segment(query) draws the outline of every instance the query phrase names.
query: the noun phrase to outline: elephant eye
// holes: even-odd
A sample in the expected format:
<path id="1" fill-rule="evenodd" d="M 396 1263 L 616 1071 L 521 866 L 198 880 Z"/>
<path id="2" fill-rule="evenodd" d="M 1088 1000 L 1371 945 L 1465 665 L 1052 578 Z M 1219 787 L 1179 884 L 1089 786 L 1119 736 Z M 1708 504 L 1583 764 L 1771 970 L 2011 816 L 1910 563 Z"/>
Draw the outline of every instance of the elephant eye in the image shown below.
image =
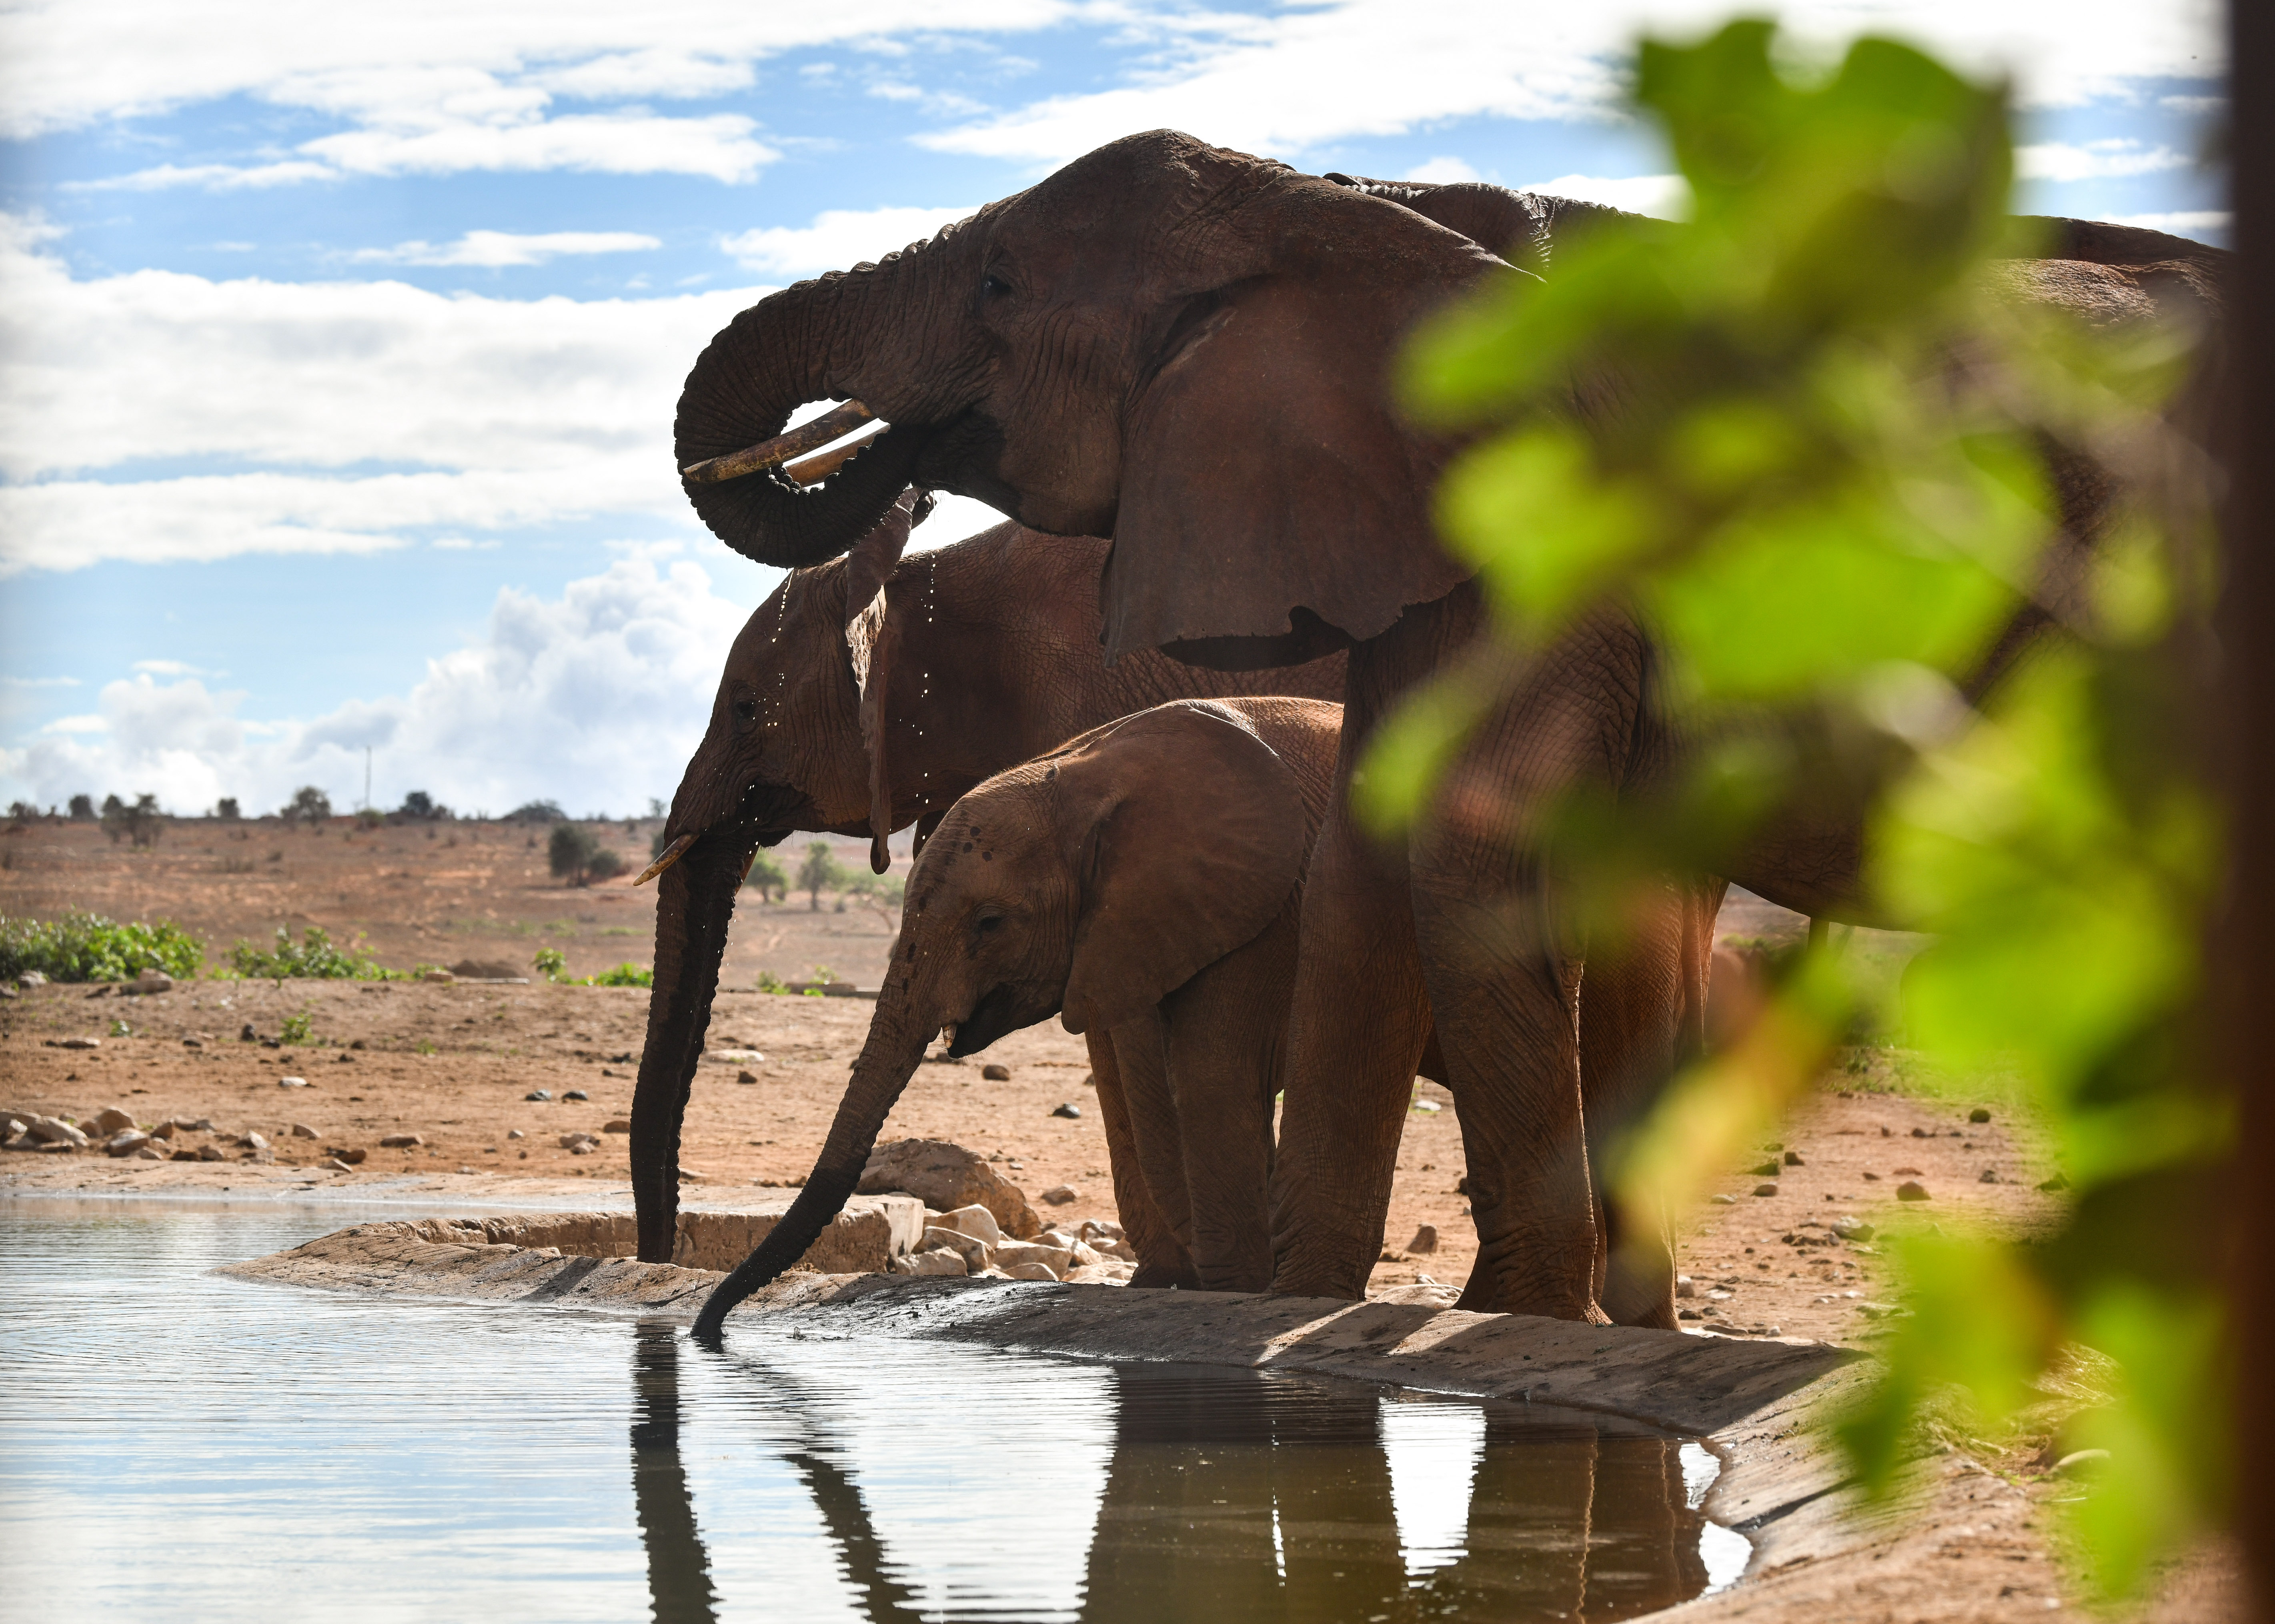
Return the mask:
<path id="1" fill-rule="evenodd" d="M 756 720 L 757 706 L 754 699 L 745 696 L 734 701 L 731 707 L 733 714 L 738 721 L 747 724 Z"/>
<path id="2" fill-rule="evenodd" d="M 991 909 L 982 910 L 976 915 L 973 922 L 975 930 L 983 933 L 992 932 L 1001 927 L 1005 921 L 1005 915 L 1001 911 Z"/>
<path id="3" fill-rule="evenodd" d="M 1005 279 L 990 271 L 983 276 L 981 285 L 982 297 L 990 299 L 1007 295 L 1012 291 L 1011 286 Z"/>

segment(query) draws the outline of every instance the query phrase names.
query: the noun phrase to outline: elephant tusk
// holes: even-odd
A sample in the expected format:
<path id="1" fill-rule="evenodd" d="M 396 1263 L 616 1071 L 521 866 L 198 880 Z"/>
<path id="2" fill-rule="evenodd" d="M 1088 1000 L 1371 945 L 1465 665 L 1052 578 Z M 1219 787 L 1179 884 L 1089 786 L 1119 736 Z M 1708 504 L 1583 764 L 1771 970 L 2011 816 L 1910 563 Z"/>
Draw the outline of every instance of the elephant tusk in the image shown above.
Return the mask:
<path id="1" fill-rule="evenodd" d="M 693 483 L 712 483 L 749 475 L 818 449 L 876 416 L 859 401 L 849 401 L 814 420 L 746 449 L 692 464 L 680 470 L 684 480 Z"/>
<path id="2" fill-rule="evenodd" d="M 940 1039 L 945 1046 L 952 1047 L 955 1042 L 958 1028 L 958 1023 L 950 1022 L 944 1024 L 941 1031 Z"/>
<path id="3" fill-rule="evenodd" d="M 643 885 L 659 876 L 672 866 L 676 862 L 698 838 L 696 834 L 689 834 L 680 837 L 670 845 L 646 869 L 633 881 L 634 886 Z"/>
<path id="4" fill-rule="evenodd" d="M 802 486 L 816 484 L 835 472 L 885 432 L 888 426 L 880 425 L 876 428 L 842 446 L 785 467 L 783 471 L 790 479 Z"/>

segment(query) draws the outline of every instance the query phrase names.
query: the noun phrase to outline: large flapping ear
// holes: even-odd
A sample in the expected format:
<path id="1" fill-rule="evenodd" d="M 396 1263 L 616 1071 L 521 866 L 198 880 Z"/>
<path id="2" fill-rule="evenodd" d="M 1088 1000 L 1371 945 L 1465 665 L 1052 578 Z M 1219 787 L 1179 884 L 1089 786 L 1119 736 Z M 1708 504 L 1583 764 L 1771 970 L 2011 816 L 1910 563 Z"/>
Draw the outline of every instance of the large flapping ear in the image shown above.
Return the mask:
<path id="1" fill-rule="evenodd" d="M 1054 816 L 1075 872 L 1078 912 L 1062 1021 L 1069 1032 L 1111 1029 L 1151 1006 L 1208 965 L 1255 938 L 1281 911 L 1301 877 L 1308 842 L 1304 812 L 1294 773 L 1236 714 L 1209 701 L 1183 701 L 1145 711 L 1077 741 L 1054 760 Z"/>
<path id="2" fill-rule="evenodd" d="M 873 871 L 882 874 L 890 865 L 887 847 L 892 809 L 886 738 L 885 693 L 889 683 L 889 646 L 898 640 L 888 625 L 887 584 L 898 563 L 911 530 L 930 514 L 935 500 L 929 490 L 911 489 L 902 496 L 882 523 L 868 533 L 849 553 L 846 565 L 845 638 L 858 695 L 860 726 L 868 762 Z"/>
<path id="3" fill-rule="evenodd" d="M 1297 628 L 1297 608 L 1354 639 L 1384 631 L 1407 606 L 1442 597 L 1470 573 L 1436 544 L 1431 498 L 1443 451 L 1400 422 L 1390 394 L 1395 354 L 1415 322 L 1501 263 L 1471 241 L 1396 204 L 1318 178 L 1289 175 L 1241 205 L 1233 227 L 1253 248 L 1234 280 L 1185 304 L 1170 327 L 1162 360 L 1133 404 L 1125 439 L 1113 548 L 1100 585 L 1109 659 L 1136 648 L 1228 638 L 1282 638 Z"/>

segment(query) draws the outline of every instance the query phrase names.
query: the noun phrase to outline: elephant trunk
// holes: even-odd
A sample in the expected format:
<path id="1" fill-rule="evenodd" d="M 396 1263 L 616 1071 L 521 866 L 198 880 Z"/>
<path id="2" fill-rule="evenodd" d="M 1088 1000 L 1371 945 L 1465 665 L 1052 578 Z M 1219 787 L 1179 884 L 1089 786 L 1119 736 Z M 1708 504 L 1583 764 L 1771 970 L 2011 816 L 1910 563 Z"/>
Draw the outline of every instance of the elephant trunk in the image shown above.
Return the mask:
<path id="1" fill-rule="evenodd" d="M 654 974 L 647 1031 L 631 1110 L 630 1153 L 641 1261 L 670 1262 L 676 1237 L 681 1126 L 709 1018 L 748 845 L 731 827 L 710 831 L 660 875 Z"/>
<path id="2" fill-rule="evenodd" d="M 786 569 L 812 565 L 840 555 L 881 520 L 912 480 L 918 457 L 930 435 L 924 405 L 888 377 L 872 378 L 868 348 L 888 343 L 933 276 L 927 250 L 918 246 L 850 272 L 836 273 L 779 291 L 738 314 L 703 351 L 684 383 L 675 426 L 675 460 L 681 470 L 740 453 L 778 434 L 793 410 L 809 401 L 857 395 L 879 415 L 902 419 L 810 489 L 780 466 L 722 479 L 682 479 L 688 497 L 709 528 L 731 548 L 757 562 Z"/>
<path id="3" fill-rule="evenodd" d="M 792 1205 L 757 1249 L 714 1290 L 695 1323 L 694 1336 L 716 1346 L 728 1312 L 797 1263 L 854 1194 L 882 1125 L 921 1060 L 926 1040 L 938 1023 L 920 1024 L 910 1016 L 907 993 L 888 988 L 817 1162 Z"/>

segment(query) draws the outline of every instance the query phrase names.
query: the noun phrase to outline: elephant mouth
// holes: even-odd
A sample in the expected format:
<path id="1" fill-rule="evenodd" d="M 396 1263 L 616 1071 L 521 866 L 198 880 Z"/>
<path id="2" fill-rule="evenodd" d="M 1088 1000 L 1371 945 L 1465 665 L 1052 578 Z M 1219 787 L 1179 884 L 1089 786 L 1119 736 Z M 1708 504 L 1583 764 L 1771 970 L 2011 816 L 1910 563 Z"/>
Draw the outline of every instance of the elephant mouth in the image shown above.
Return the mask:
<path id="1" fill-rule="evenodd" d="M 960 1021 L 947 1023 L 942 1031 L 949 1054 L 959 1058 L 979 1052 L 1010 1032 L 1040 1023 L 1055 1012 L 1055 1001 L 1048 1001 L 1039 1011 L 1033 1008 L 1034 1000 L 1017 983 L 999 984 L 978 1000 L 969 1015 Z"/>

